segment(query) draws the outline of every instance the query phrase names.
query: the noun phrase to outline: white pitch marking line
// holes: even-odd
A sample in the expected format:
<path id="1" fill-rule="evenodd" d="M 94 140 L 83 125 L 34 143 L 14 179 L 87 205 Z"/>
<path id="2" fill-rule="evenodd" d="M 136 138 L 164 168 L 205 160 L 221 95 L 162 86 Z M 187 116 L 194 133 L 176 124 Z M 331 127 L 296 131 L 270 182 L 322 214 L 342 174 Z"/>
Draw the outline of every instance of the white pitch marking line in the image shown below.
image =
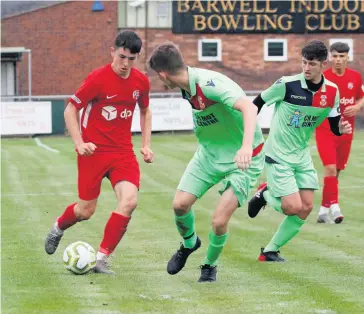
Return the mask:
<path id="1" fill-rule="evenodd" d="M 59 150 L 54 149 L 42 143 L 40 139 L 36 137 L 34 139 L 37 145 L 38 146 L 43 148 L 49 151 L 51 151 L 55 153 L 59 153 Z"/>
<path id="2" fill-rule="evenodd" d="M 141 294 L 138 296 L 143 299 L 152 300 L 152 298 L 148 296 Z"/>

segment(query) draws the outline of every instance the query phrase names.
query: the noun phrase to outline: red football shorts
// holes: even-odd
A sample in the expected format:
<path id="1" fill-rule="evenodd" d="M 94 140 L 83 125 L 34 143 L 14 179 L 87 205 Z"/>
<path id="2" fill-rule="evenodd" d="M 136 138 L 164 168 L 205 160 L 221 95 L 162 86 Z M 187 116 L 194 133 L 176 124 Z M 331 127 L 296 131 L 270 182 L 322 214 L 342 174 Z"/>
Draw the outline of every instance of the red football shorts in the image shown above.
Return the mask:
<path id="1" fill-rule="evenodd" d="M 140 180 L 140 171 L 138 162 L 134 153 L 125 154 L 119 153 L 95 153 L 90 156 L 82 156 L 78 155 L 78 188 L 79 198 L 83 200 L 91 200 L 96 198 L 100 195 L 101 183 L 104 177 L 107 177 L 110 181 L 113 188 L 119 181 L 127 181 L 135 185 L 139 190 Z"/>
<path id="2" fill-rule="evenodd" d="M 336 136 L 332 133 L 330 129 L 316 129 L 316 145 L 321 159 L 324 166 L 332 164 L 336 165 L 336 168 L 340 170 L 344 170 L 346 166 L 349 157 L 353 136 L 353 134 L 345 134 L 340 136 Z"/>

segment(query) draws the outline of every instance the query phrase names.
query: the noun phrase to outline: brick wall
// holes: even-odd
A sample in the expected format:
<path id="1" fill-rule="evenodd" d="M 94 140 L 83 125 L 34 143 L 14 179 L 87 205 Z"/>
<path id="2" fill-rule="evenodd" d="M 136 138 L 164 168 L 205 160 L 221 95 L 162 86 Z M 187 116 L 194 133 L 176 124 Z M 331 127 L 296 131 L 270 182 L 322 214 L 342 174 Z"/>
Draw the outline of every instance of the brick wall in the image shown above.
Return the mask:
<path id="1" fill-rule="evenodd" d="M 2 20 L 2 46 L 8 47 L 19 46 L 32 49 L 32 63 L 33 95 L 48 95 L 73 94 L 88 73 L 93 69 L 111 61 L 109 49 L 117 32 L 117 2 L 104 1 L 105 11 L 101 12 L 91 12 L 92 2 L 79 2 L 64 3 Z M 240 84 L 244 90 L 261 90 L 265 88 L 282 75 L 294 74 L 300 72 L 300 52 L 303 45 L 308 41 L 314 39 L 320 39 L 329 44 L 329 38 L 336 38 L 349 37 L 354 39 L 354 62 L 350 63 L 350 67 L 360 71 L 364 77 L 364 45 L 359 44 L 364 34 L 337 35 L 333 34 L 311 35 L 267 35 L 263 34 L 251 35 L 204 35 L 203 38 L 222 38 L 222 62 L 198 62 L 197 41 L 203 36 L 174 34 L 168 29 L 137 29 L 136 32 L 142 37 L 144 48 L 136 66 L 144 72 L 146 59 L 156 45 L 169 40 L 177 44 L 180 48 L 188 65 L 207 68 L 224 73 Z M 288 38 L 288 62 L 263 62 L 263 51 L 264 38 L 283 38 Z M 23 56 L 23 62 L 19 63 L 18 78 L 19 91 L 23 94 L 27 94 L 27 56 Z M 153 73 L 149 73 L 153 91 L 158 92 L 166 91 Z"/>
<path id="2" fill-rule="evenodd" d="M 160 43 L 168 40 L 178 44 L 188 65 L 206 68 L 224 73 L 241 85 L 244 90 L 261 90 L 267 87 L 281 76 L 299 73 L 301 70 L 301 49 L 307 42 L 314 39 L 318 39 L 323 41 L 329 46 L 329 38 L 340 38 L 344 37 L 343 35 L 328 34 L 324 35 L 291 35 L 277 36 L 264 34 L 248 35 L 204 35 L 203 38 L 220 38 L 222 42 L 222 62 L 198 62 L 197 41 L 203 36 L 173 34 L 168 30 L 150 30 L 148 37 L 148 54 Z M 288 62 L 264 62 L 264 38 L 281 38 L 286 38 L 288 42 Z M 360 45 L 359 41 L 363 42 L 363 34 L 353 35 L 346 35 L 345 38 L 349 37 L 354 39 L 354 61 L 349 63 L 349 66 L 358 71 L 364 76 L 364 45 Z M 158 85 L 156 76 L 150 73 L 152 85 Z M 144 31 L 139 34 L 144 36 Z"/>
<path id="3" fill-rule="evenodd" d="M 56 95 L 73 94 L 75 90 L 82 82 L 87 74 L 93 69 L 108 63 L 111 59 L 109 51 L 114 37 L 117 33 L 117 2 L 104 1 L 105 12 L 91 12 L 93 2 L 87 1 L 79 2 L 68 2 L 20 15 L 3 19 L 2 23 L 1 43 L 3 47 L 14 47 L 21 46 L 32 50 L 32 95 Z M 27 71 L 27 54 L 25 54 L 23 60 L 19 66 L 19 73 L 18 84 L 20 92 L 24 94 L 28 94 Z"/>

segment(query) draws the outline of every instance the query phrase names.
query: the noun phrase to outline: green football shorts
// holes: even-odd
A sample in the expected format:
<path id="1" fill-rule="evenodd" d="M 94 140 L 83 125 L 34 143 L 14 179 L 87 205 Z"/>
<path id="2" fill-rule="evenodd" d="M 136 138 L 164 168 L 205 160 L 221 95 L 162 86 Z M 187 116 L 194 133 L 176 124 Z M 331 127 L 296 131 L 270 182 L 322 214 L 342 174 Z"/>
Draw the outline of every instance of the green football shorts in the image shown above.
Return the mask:
<path id="1" fill-rule="evenodd" d="M 294 167 L 277 163 L 266 163 L 265 166 L 267 176 L 267 180 L 268 188 L 272 196 L 277 197 L 281 197 L 289 195 L 297 192 L 301 189 L 310 189 L 315 190 L 319 189 L 317 173 L 313 165 L 312 160 L 308 162 L 304 163 Z"/>
<path id="2" fill-rule="evenodd" d="M 177 189 L 194 195 L 198 198 L 200 198 L 213 186 L 222 181 L 222 187 L 219 191 L 220 195 L 231 186 L 232 187 L 240 205 L 241 207 L 246 201 L 251 190 L 255 185 L 264 168 L 264 153 L 262 151 L 252 158 L 252 162 L 250 167 L 248 170 L 244 171 L 238 168 L 235 162 L 229 163 L 219 163 L 204 154 L 199 150 L 198 150 L 189 163 L 181 179 Z"/>

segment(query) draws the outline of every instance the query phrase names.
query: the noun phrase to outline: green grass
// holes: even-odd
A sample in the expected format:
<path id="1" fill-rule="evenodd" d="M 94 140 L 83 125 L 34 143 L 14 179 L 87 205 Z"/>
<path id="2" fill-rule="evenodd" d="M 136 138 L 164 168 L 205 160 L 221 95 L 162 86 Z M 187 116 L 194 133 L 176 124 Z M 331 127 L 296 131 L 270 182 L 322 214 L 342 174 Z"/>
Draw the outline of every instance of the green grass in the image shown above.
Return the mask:
<path id="1" fill-rule="evenodd" d="M 256 262 L 260 247 L 266 245 L 284 216 L 268 208 L 255 219 L 248 219 L 245 206 L 235 213 L 231 221 L 229 241 L 219 262 L 218 282 L 213 284 L 197 284 L 200 265 L 204 257 L 213 209 L 218 199 L 217 188 L 212 189 L 195 206 L 197 229 L 204 247 L 191 256 L 184 270 L 176 276 L 166 274 L 166 262 L 179 245 L 180 239 L 174 225 L 171 205 L 175 189 L 186 165 L 196 147 L 196 141 L 192 134 L 174 135 L 157 135 L 153 137 L 153 147 L 156 157 L 155 164 L 148 165 L 141 162 L 142 182 L 139 205 L 130 224 L 127 234 L 117 249 L 113 265 L 117 274 L 115 278 L 93 274 L 78 277 L 65 270 L 62 261 L 62 252 L 69 243 L 79 240 L 87 241 L 97 250 L 107 220 L 116 203 L 109 181 L 104 181 L 97 212 L 91 220 L 78 224 L 66 232 L 58 250 L 53 256 L 47 256 L 44 250 L 44 238 L 54 220 L 77 196 L 76 156 L 70 138 L 60 137 L 41 138 L 43 143 L 61 152 L 57 154 L 37 146 L 33 139 L 3 139 L 1 151 L 2 161 L 2 216 L 2 276 L 2 313 L 100 313 L 104 314 L 127 313 L 244 313 L 264 312 L 269 313 L 364 313 L 364 223 L 363 206 L 364 170 L 363 153 L 364 149 L 363 132 L 357 132 L 348 168 L 340 177 L 340 203 L 346 218 L 342 225 L 316 225 L 315 218 L 320 199 L 320 192 L 316 193 L 315 210 L 299 235 L 282 250 L 282 254 L 289 262 L 282 264 L 267 264 Z M 315 149 L 313 149 L 314 161 L 322 179 L 322 168 Z M 135 148 L 139 149 L 140 137 L 134 137 Z"/>

